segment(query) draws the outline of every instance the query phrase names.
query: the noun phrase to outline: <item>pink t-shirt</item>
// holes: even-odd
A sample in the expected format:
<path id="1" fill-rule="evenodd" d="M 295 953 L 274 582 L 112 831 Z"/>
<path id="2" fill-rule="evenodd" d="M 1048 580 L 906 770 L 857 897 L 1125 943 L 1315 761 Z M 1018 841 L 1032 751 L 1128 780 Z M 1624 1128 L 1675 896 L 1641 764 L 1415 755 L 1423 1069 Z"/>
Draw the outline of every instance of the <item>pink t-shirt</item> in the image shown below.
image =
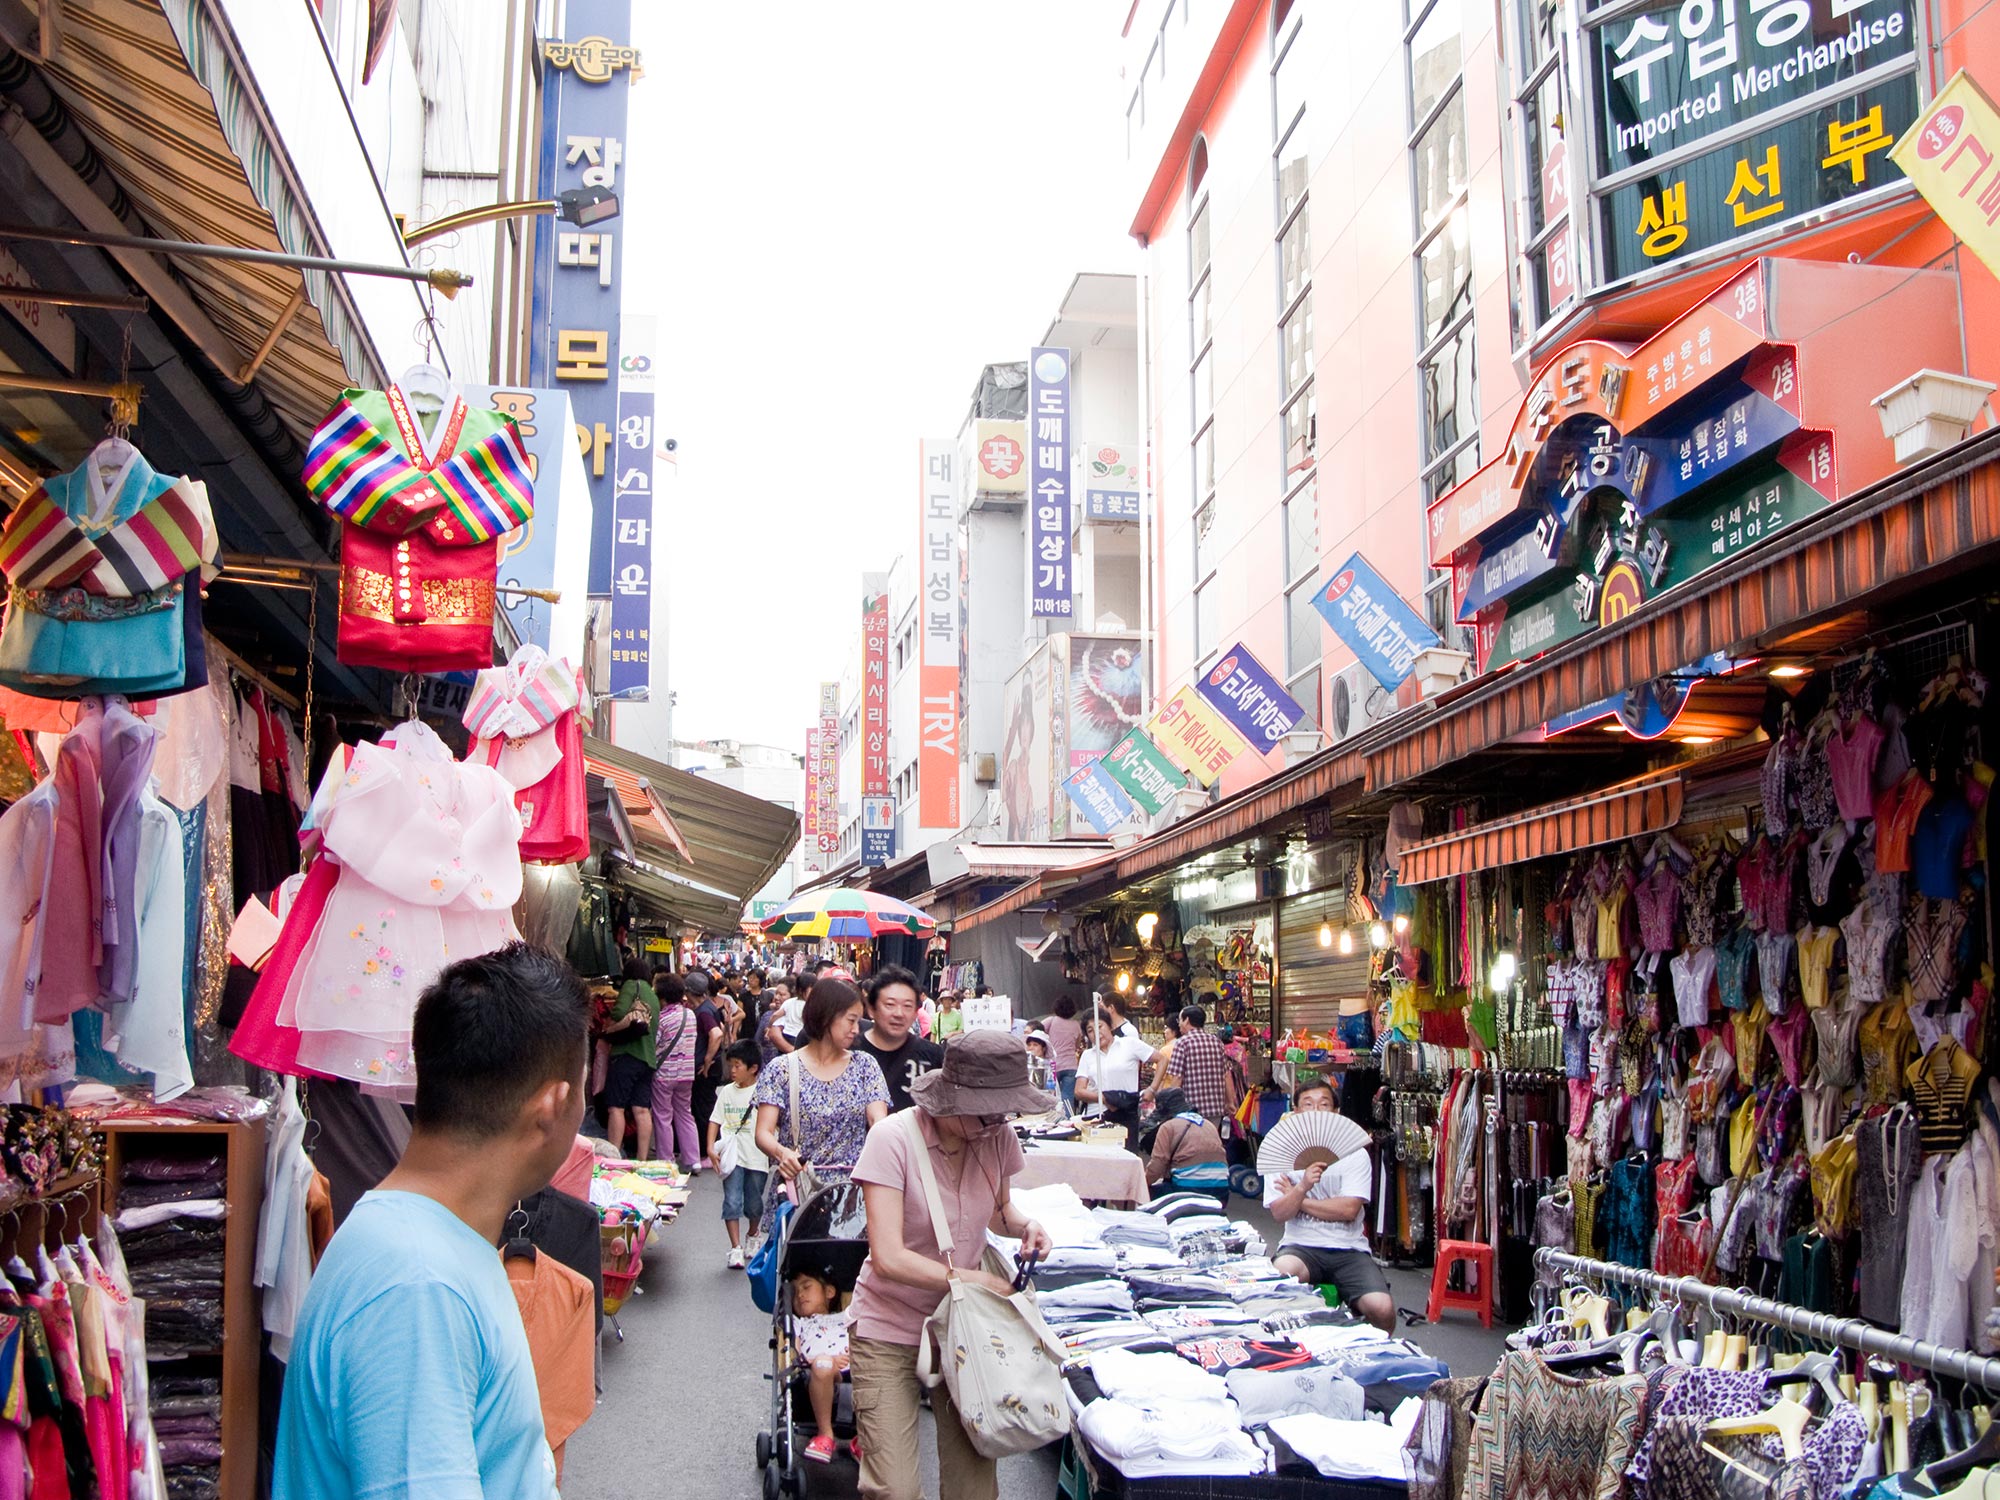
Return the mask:
<path id="1" fill-rule="evenodd" d="M 1058 1072 L 1076 1070 L 1081 1050 L 1082 1028 L 1074 1019 L 1051 1015 L 1043 1023 L 1043 1028 L 1049 1039 L 1052 1069 Z"/>
<path id="2" fill-rule="evenodd" d="M 1001 1126 L 967 1141 L 962 1156 L 947 1155 L 939 1146 L 935 1124 L 921 1108 L 884 1118 L 871 1129 L 852 1174 L 854 1182 L 897 1189 L 903 1193 L 902 1243 L 918 1255 L 941 1260 L 914 1148 L 911 1121 L 922 1131 L 954 1244 L 950 1262 L 961 1268 L 979 1267 L 987 1228 L 1002 1200 L 1007 1184 L 1026 1165 L 1022 1149 L 1011 1128 Z M 921 1342 L 925 1323 L 943 1298 L 941 1292 L 907 1286 L 877 1275 L 871 1260 L 861 1269 L 849 1314 L 858 1337 L 914 1347 Z"/>

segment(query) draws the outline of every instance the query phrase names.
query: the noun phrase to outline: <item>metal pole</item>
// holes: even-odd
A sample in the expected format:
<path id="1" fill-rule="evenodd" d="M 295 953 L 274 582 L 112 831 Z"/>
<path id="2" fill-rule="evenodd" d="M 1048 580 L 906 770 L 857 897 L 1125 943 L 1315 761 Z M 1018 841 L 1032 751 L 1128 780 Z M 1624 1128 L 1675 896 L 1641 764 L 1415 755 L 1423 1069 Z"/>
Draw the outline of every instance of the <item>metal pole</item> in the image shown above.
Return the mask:
<path id="1" fill-rule="evenodd" d="M 1883 1331 L 1859 1318 L 1839 1318 L 1712 1285 L 1690 1277 L 1668 1277 L 1646 1270 L 1586 1258 L 1544 1247 L 1534 1253 L 1537 1266 L 1642 1288 L 1674 1300 L 1706 1306 L 1712 1312 L 1729 1314 L 1778 1327 L 1818 1342 L 1836 1344 L 1949 1376 L 2000 1395 L 2000 1359 L 1987 1358 L 1962 1350 Z"/>
<path id="2" fill-rule="evenodd" d="M 22 241 L 146 251 L 174 255 L 283 266 L 334 273 L 376 276 L 428 284 L 450 295 L 474 284 L 472 276 L 448 269 L 429 270 L 405 265 L 381 265 L 273 251 L 84 230 L 52 229 L 30 226 L 0 225 L 0 241 Z"/>

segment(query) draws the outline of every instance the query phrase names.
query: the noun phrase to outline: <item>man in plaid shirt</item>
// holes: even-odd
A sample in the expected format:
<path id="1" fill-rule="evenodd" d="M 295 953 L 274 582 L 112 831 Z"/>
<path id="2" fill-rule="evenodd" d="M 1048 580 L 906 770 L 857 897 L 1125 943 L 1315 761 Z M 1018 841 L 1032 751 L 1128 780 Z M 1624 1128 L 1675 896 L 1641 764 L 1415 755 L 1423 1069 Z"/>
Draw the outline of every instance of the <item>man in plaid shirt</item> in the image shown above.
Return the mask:
<path id="1" fill-rule="evenodd" d="M 1191 1107 L 1221 1131 L 1238 1106 L 1238 1093 L 1221 1040 L 1206 1030 L 1206 1012 L 1199 1006 L 1187 1006 L 1178 1015 L 1178 1036 L 1155 1067 L 1154 1088 L 1156 1092 L 1170 1079 L 1184 1091 Z"/>

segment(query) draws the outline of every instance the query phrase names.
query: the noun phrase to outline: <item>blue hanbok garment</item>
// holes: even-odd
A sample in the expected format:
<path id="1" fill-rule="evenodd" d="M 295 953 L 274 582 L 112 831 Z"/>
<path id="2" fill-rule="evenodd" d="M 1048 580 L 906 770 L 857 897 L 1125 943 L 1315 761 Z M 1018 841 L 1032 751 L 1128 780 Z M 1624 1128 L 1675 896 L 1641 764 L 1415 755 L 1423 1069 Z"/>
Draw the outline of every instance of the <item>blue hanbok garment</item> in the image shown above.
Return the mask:
<path id="1" fill-rule="evenodd" d="M 178 691 L 189 685 L 188 592 L 214 571 L 219 543 L 204 484 L 156 473 L 130 444 L 108 439 L 76 470 L 46 480 L 0 529 L 0 570 L 8 582 L 7 615 L 0 633 L 0 683 L 38 697 L 64 697 L 113 693 L 146 697 Z"/>

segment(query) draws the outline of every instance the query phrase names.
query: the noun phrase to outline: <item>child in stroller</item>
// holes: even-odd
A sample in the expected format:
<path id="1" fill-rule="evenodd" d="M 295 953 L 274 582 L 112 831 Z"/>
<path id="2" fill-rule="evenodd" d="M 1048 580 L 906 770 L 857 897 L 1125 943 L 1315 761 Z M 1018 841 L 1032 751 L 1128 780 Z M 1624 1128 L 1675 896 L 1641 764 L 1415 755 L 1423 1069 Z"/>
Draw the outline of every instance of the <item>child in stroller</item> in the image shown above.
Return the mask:
<path id="1" fill-rule="evenodd" d="M 832 1281 L 814 1271 L 802 1270 L 791 1281 L 792 1324 L 791 1335 L 797 1366 L 808 1371 L 808 1390 L 816 1433 L 803 1450 L 806 1460 L 829 1463 L 838 1451 L 834 1424 L 837 1387 L 849 1364 L 846 1316 L 836 1311 L 841 1294 Z M 857 1462 L 860 1456 L 858 1440 L 849 1443 Z"/>

